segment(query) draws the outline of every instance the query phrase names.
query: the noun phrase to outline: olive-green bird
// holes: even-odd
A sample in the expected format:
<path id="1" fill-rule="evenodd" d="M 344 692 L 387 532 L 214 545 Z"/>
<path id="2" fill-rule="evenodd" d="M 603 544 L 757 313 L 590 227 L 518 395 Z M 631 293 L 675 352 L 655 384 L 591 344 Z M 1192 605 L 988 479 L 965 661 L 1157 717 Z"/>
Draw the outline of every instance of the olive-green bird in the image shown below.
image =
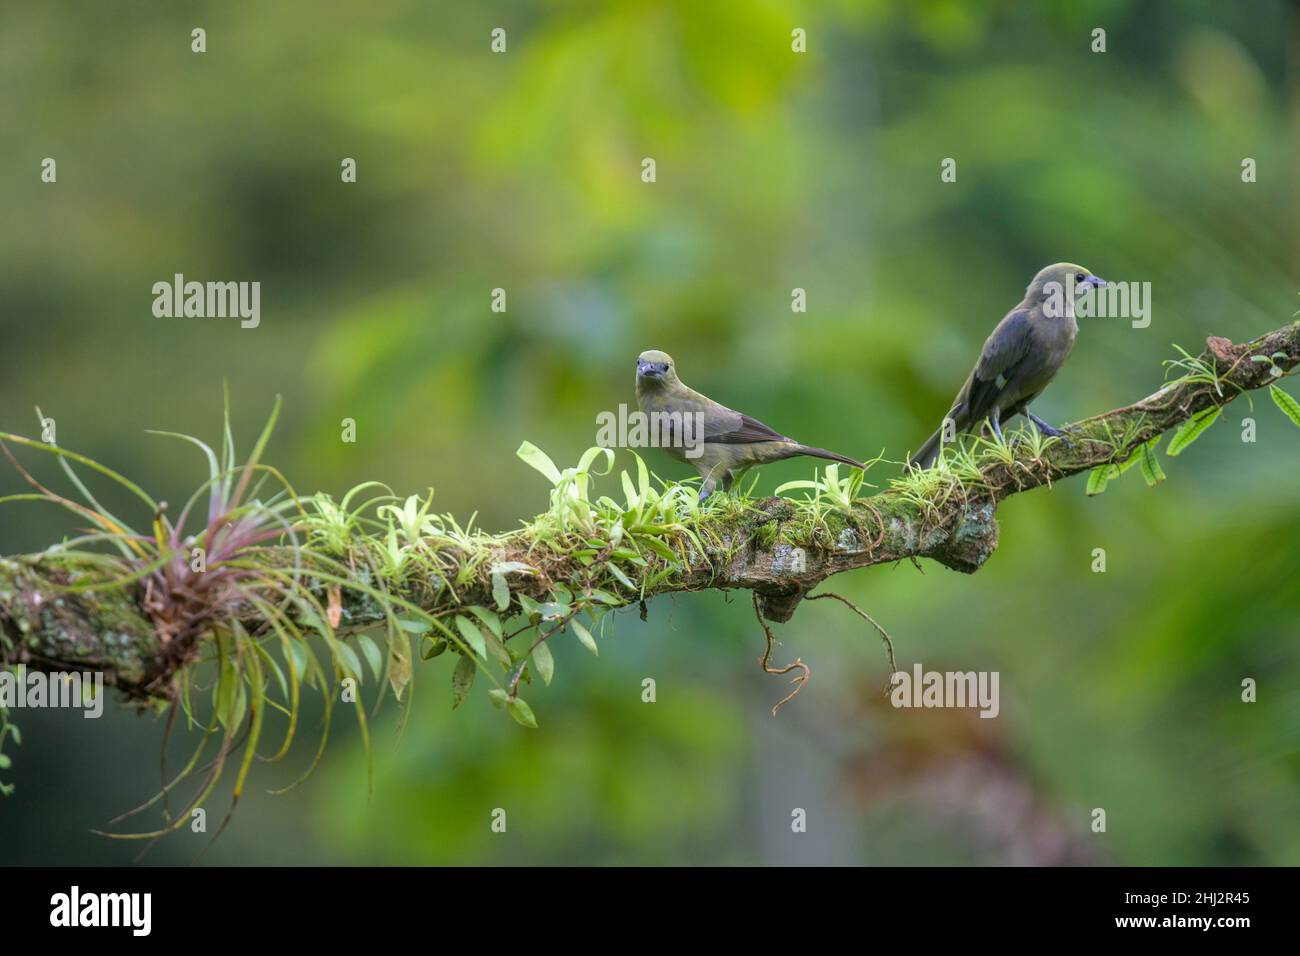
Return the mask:
<path id="1" fill-rule="evenodd" d="M 652 431 L 662 427 L 672 439 L 660 444 L 673 458 L 694 464 L 703 479 L 700 494 L 701 501 L 714 491 L 720 481 L 725 492 L 751 467 L 802 455 L 843 463 L 861 469 L 863 463 L 824 449 L 801 444 L 751 417 L 728 408 L 685 386 L 677 376 L 673 358 L 662 351 L 652 350 L 641 353 L 637 361 L 636 391 L 639 410 L 648 417 Z"/>
<path id="2" fill-rule="evenodd" d="M 953 424 L 952 436 L 973 429 L 986 419 L 993 433 L 1001 440 L 1000 422 L 1017 414 L 1024 414 L 1045 435 L 1060 437 L 1063 433 L 1029 411 L 1029 406 L 1049 384 L 1069 357 L 1078 331 L 1074 310 L 1075 299 L 1107 283 L 1084 267 L 1069 263 L 1058 263 L 1042 269 L 1031 282 L 1021 302 L 1005 316 L 985 342 L 979 360 L 959 392 L 946 417 Z M 938 457 L 944 437 L 943 424 L 908 461 L 909 467 L 929 468 Z"/>

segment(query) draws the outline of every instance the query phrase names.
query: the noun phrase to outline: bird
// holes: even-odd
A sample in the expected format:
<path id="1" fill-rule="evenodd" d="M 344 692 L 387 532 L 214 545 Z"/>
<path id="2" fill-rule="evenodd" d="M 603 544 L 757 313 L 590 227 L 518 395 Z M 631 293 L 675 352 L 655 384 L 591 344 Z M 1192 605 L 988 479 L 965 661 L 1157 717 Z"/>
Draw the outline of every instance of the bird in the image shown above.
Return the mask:
<path id="1" fill-rule="evenodd" d="M 953 427 L 948 440 L 961 432 L 969 431 L 987 419 L 990 430 L 1002 441 L 1001 421 L 1022 413 L 1046 436 L 1059 437 L 1069 445 L 1064 433 L 1030 411 L 1029 406 L 1054 378 L 1070 355 L 1078 330 L 1074 312 L 1075 299 L 1108 283 L 1084 267 L 1071 263 L 1055 263 L 1036 273 L 1019 305 L 1009 311 L 986 340 L 977 363 L 954 400 L 944 422 L 906 463 L 908 468 L 927 469 L 937 460 L 944 438 L 945 425 L 950 421 Z"/>
<path id="2" fill-rule="evenodd" d="M 662 350 L 647 350 L 638 355 L 636 371 L 636 394 L 640 412 L 649 418 L 652 436 L 666 431 L 670 440 L 658 442 L 676 460 L 693 463 L 702 479 L 699 497 L 702 502 L 721 484 L 723 491 L 729 491 L 737 480 L 751 467 L 797 456 L 808 456 L 862 468 L 863 464 L 855 459 L 820 448 L 802 444 L 778 432 L 756 419 L 720 404 L 686 386 L 678 377 L 673 358 Z"/>

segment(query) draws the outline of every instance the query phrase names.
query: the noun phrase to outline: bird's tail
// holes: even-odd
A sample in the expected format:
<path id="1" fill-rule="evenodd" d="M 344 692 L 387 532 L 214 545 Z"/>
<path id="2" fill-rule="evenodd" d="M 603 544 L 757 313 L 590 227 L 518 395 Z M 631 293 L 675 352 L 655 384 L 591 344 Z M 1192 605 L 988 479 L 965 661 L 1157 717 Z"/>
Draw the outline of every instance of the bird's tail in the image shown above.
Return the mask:
<path id="1" fill-rule="evenodd" d="M 851 458 L 824 449 L 795 443 L 794 453 L 846 464 L 858 468 L 865 468 L 864 464 Z"/>
<path id="2" fill-rule="evenodd" d="M 937 459 L 940 451 L 942 435 L 942 427 L 934 432 L 918 450 L 908 460 L 906 468 L 911 469 L 925 469 L 931 467 Z"/>

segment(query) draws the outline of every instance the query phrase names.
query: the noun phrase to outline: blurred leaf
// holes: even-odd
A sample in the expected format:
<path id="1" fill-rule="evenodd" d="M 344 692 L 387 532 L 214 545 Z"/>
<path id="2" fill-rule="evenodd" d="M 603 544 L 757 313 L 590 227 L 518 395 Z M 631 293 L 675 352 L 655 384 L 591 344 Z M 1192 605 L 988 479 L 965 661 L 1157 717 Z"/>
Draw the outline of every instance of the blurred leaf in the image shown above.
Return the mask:
<path id="1" fill-rule="evenodd" d="M 467 697 L 472 687 L 477 670 L 474 659 L 461 655 L 452 674 L 452 703 L 453 709 L 457 708 Z"/>
<path id="2" fill-rule="evenodd" d="M 583 623 L 575 618 L 569 622 L 569 625 L 582 645 L 594 655 L 598 655 L 599 651 L 596 642 L 587 628 Z"/>
<path id="3" fill-rule="evenodd" d="M 547 687 L 551 684 L 554 671 L 554 663 L 552 654 L 546 643 L 542 642 L 533 649 L 532 660 L 537 672 Z"/>
<path id="4" fill-rule="evenodd" d="M 478 658 L 486 659 L 487 654 L 486 643 L 482 633 L 473 620 L 463 615 L 457 615 L 455 619 L 456 626 L 462 637 Z"/>

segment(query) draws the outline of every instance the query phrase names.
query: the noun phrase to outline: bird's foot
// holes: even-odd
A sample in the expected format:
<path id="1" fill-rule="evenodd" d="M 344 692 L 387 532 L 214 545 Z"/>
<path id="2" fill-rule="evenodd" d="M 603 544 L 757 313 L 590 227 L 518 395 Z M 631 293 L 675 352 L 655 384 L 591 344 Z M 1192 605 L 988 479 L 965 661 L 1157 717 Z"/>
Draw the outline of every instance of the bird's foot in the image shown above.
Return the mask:
<path id="1" fill-rule="evenodd" d="M 1028 416 L 1041 433 L 1049 437 L 1059 438 L 1066 448 L 1074 448 L 1073 443 L 1069 440 L 1064 431 L 1053 426 L 1035 415 L 1027 413 Z"/>

